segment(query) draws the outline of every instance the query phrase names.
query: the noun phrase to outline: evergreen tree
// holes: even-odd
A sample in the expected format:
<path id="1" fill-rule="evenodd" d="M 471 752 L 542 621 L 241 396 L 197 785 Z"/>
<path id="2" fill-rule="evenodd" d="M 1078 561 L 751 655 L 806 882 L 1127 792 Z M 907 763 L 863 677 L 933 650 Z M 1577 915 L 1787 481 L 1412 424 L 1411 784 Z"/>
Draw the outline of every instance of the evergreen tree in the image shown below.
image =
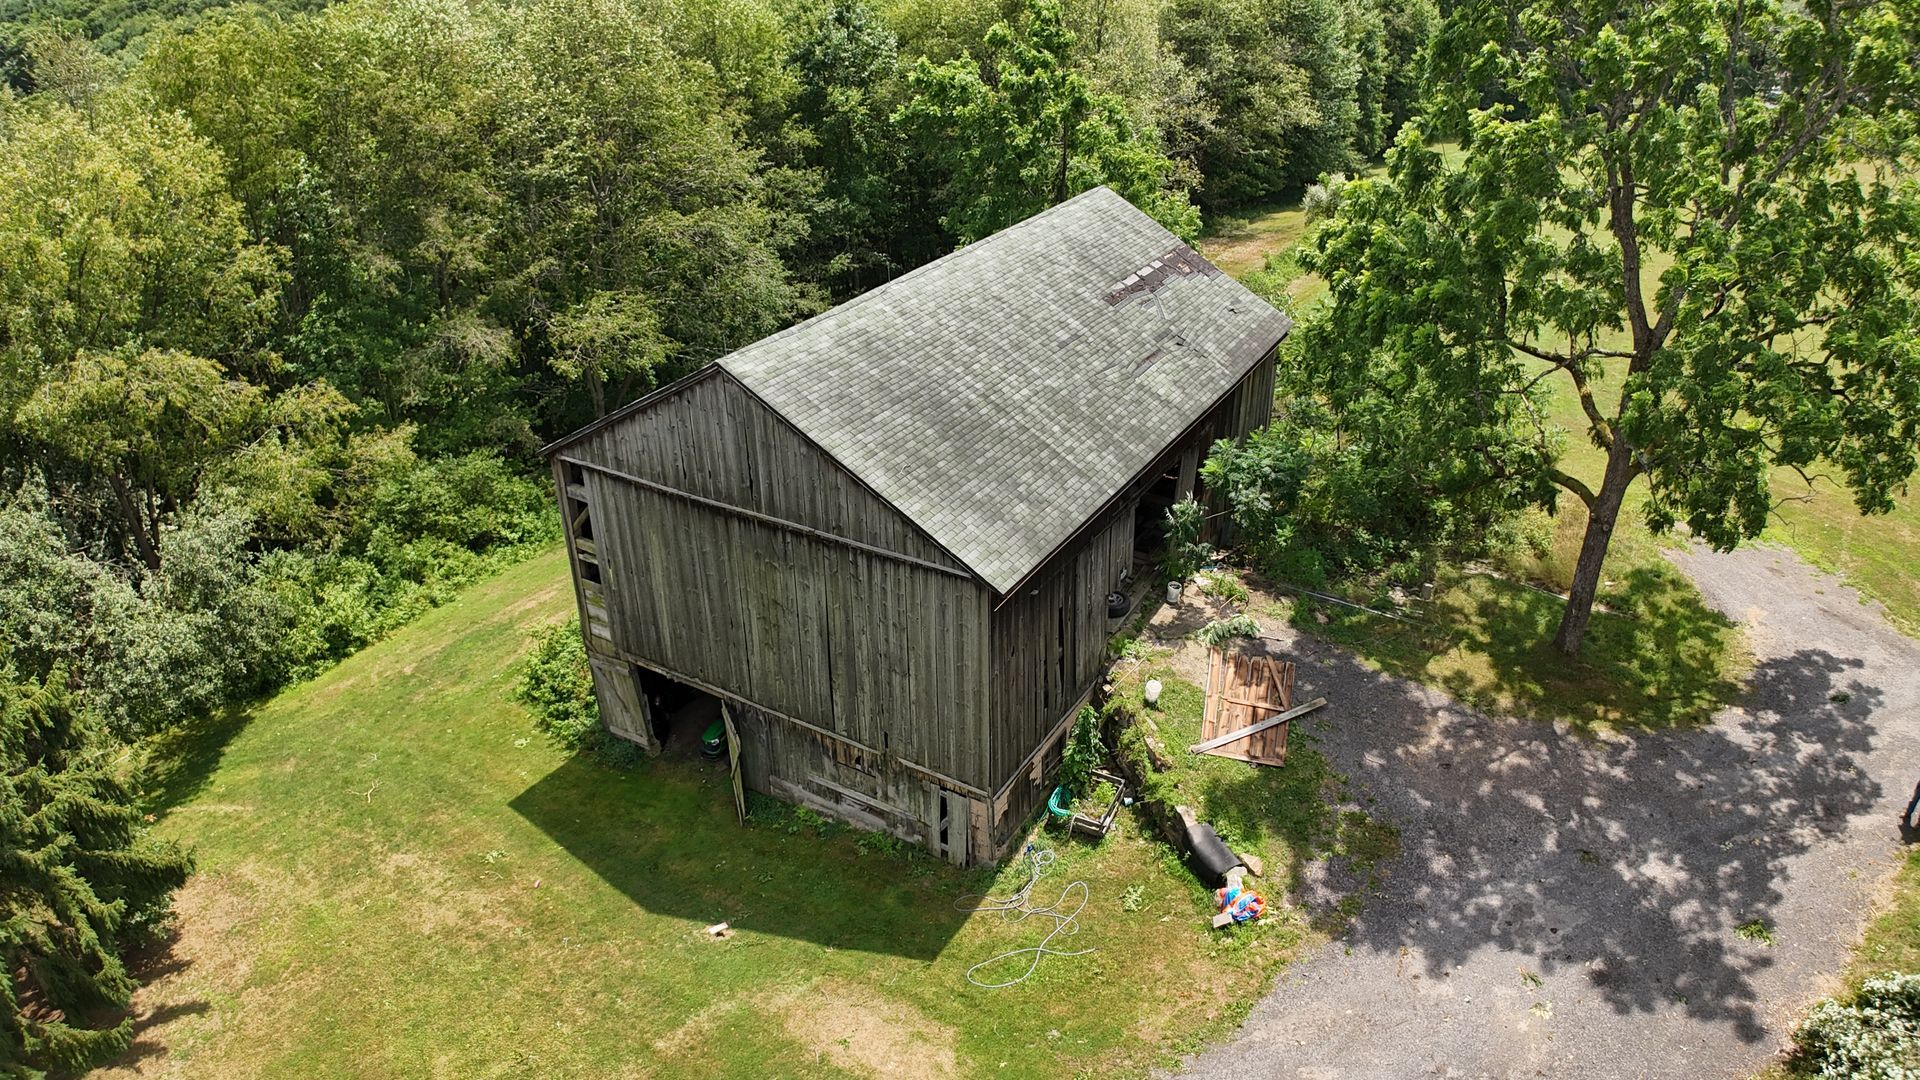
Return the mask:
<path id="1" fill-rule="evenodd" d="M 132 1022 L 124 1013 L 136 984 L 125 967 L 126 948 L 165 912 L 171 893 L 184 882 L 192 862 L 179 847 L 147 837 L 132 795 L 93 720 L 80 710 L 60 671 L 43 680 L 19 678 L 9 658 L 0 655 L 0 964 L 0 1071 L 20 1075 L 85 1070 L 125 1050 L 132 1038 Z"/>

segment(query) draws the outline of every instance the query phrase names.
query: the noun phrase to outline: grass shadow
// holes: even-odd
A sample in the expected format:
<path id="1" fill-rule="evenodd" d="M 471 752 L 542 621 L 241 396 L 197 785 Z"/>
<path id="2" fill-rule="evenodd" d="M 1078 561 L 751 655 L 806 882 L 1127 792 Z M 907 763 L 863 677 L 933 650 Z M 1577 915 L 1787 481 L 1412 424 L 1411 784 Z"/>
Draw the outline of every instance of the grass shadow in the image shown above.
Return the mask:
<path id="1" fill-rule="evenodd" d="M 140 803 L 144 811 L 160 819 L 207 788 L 229 745 L 253 719 L 252 706 L 232 706 L 208 716 L 157 732 L 138 745 L 141 758 L 141 782 Z"/>
<path id="2" fill-rule="evenodd" d="M 1505 579 L 1456 572 L 1442 576 L 1435 598 L 1419 621 L 1395 622 L 1359 611 L 1303 601 L 1294 604 L 1291 620 L 1296 629 L 1345 645 L 1385 672 L 1440 687 L 1461 702 L 1536 719 L 1565 721 L 1579 730 L 1663 730 L 1705 723 L 1739 696 L 1748 662 L 1736 623 L 1709 606 L 1679 571 L 1659 560 L 1633 567 L 1613 578 L 1603 591 L 1580 656 L 1569 660 L 1551 644 L 1566 603 L 1558 597 Z"/>
<path id="3" fill-rule="evenodd" d="M 576 755 L 514 797 L 508 805 L 614 888 L 650 912 L 707 925 L 725 921 L 740 930 L 802 940 L 832 948 L 930 960 L 939 955 L 967 919 L 954 905 L 954 896 L 984 888 L 990 873 L 959 871 L 913 849 L 788 812 L 755 815 L 744 828 L 736 822 L 724 771 L 669 758 L 622 771 Z"/>

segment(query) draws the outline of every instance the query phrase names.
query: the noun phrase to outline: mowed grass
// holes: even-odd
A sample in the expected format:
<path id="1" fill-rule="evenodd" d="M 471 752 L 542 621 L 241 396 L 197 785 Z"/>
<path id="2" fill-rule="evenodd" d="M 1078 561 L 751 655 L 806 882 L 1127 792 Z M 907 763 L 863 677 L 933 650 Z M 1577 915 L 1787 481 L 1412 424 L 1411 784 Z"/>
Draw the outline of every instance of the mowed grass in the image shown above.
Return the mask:
<path id="1" fill-rule="evenodd" d="M 1120 665 L 1114 672 L 1114 696 L 1128 701 L 1137 715 L 1151 719 L 1171 753 L 1172 769 L 1160 774 L 1168 785 L 1163 797 L 1174 804 L 1194 807 L 1236 853 L 1253 854 L 1262 861 L 1264 876 L 1250 883 L 1267 896 L 1298 894 L 1308 865 L 1325 860 L 1335 861 L 1359 887 L 1339 899 L 1332 909 L 1313 913 L 1316 929 L 1337 937 L 1385 876 L 1385 865 L 1401 851 L 1398 829 L 1373 819 L 1353 801 L 1348 778 L 1335 771 L 1319 750 L 1313 730 L 1319 717 L 1289 723 L 1286 764 L 1270 767 L 1214 755 L 1186 753 L 1185 748 L 1201 741 L 1205 706 L 1205 688 L 1187 680 L 1162 652 L 1133 665 Z M 1155 706 L 1144 702 L 1144 685 L 1148 679 L 1161 681 L 1163 689 Z"/>
<path id="2" fill-rule="evenodd" d="M 1207 234 L 1199 241 L 1202 254 L 1219 269 L 1268 296 L 1283 298 L 1292 312 L 1304 312 L 1326 297 L 1327 283 L 1317 275 L 1301 271 L 1291 256 L 1308 236 L 1311 228 L 1300 199 L 1296 198 L 1212 216 L 1206 223 Z M 1436 143 L 1446 161 L 1457 164 L 1463 153 L 1456 142 Z M 1376 163 L 1352 173 L 1355 178 L 1383 175 L 1385 165 Z"/>
<path id="3" fill-rule="evenodd" d="M 1047 959 L 1028 983 L 998 991 L 968 986 L 966 969 L 1000 951 L 1037 943 L 1044 926 L 954 910 L 966 893 L 1008 893 L 1024 880 L 1024 865 L 967 873 L 779 810 L 744 828 L 736 824 L 724 771 L 693 761 L 663 761 L 625 772 L 562 753 L 537 736 L 509 692 L 530 631 L 571 613 L 564 559 L 556 550 L 513 568 L 247 717 L 155 745 L 150 799 L 160 833 L 192 844 L 200 869 L 178 897 L 178 939 L 149 966 L 135 1053 L 109 1074 L 180 1076 L 1047 1076 L 1139 1074 L 1235 1022 L 1309 931 L 1291 914 L 1224 935 L 1207 930 L 1208 894 L 1130 819 L 1100 848 L 1045 838 L 1062 856 L 1034 893 L 1050 901 L 1068 880 L 1085 879 L 1091 897 L 1069 947 L 1098 949 L 1092 956 Z M 725 920 L 736 932 L 715 941 L 702 928 Z M 1121 904 L 1129 886 L 1141 888 L 1132 912 Z"/>

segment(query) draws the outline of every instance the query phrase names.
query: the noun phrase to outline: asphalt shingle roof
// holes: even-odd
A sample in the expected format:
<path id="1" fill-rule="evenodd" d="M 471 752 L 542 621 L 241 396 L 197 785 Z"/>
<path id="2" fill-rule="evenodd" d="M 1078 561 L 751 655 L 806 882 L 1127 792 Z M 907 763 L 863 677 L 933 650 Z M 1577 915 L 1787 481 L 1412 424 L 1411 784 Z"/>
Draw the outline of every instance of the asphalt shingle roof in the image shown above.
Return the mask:
<path id="1" fill-rule="evenodd" d="M 1241 379 L 1290 328 L 1289 318 L 1219 271 L 1119 195 L 1098 187 L 716 362 L 1002 593 L 1021 581 Z"/>

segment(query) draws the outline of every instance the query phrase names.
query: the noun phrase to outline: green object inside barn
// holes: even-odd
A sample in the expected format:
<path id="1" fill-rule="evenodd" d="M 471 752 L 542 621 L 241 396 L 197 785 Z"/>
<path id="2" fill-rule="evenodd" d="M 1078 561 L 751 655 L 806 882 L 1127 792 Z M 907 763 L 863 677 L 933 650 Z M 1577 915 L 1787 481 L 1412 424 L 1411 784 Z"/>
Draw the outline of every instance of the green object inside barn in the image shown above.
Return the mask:
<path id="1" fill-rule="evenodd" d="M 725 727 L 722 720 L 716 719 L 702 732 L 700 748 L 701 755 L 711 759 L 721 757 L 725 752 L 726 740 Z"/>

